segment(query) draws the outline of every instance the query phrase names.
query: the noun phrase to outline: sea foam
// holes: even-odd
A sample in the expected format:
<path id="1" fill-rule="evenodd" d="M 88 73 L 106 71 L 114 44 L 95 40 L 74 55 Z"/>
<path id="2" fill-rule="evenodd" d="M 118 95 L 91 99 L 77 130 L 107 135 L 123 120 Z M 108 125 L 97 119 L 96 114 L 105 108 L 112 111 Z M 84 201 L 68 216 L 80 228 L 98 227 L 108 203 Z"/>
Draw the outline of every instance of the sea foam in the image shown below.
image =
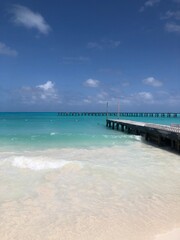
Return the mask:
<path id="1" fill-rule="evenodd" d="M 57 169 L 64 167 L 66 165 L 72 163 L 69 161 L 62 160 L 58 161 L 49 161 L 41 159 L 35 158 L 37 159 L 35 159 L 28 157 L 20 156 L 16 156 L 12 162 L 12 165 L 15 167 L 21 168 L 25 168 L 38 171 L 39 170 Z"/>

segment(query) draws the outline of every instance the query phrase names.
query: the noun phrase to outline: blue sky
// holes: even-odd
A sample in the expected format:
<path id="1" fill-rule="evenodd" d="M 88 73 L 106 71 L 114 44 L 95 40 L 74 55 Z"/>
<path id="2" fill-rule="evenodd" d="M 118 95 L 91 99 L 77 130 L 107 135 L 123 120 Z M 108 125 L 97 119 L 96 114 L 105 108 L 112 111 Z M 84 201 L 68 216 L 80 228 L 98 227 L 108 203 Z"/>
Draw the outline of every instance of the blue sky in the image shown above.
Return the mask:
<path id="1" fill-rule="evenodd" d="M 23 0 L 16 1 L 12 0 L 0 0 L 0 111 L 105 111 L 107 100 L 109 104 L 109 111 L 117 111 L 118 100 L 120 104 L 120 111 L 179 112 L 180 100 L 180 0 L 75 0 L 60 0 L 42 1 Z"/>

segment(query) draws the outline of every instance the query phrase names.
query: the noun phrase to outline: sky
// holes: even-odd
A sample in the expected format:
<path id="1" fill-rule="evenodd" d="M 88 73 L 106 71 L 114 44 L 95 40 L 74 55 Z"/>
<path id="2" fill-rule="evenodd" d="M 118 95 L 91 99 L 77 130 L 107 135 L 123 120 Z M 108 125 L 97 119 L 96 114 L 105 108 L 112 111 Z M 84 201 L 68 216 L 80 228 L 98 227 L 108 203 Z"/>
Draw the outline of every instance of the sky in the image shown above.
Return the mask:
<path id="1" fill-rule="evenodd" d="M 180 0 L 75 0 L 56 0 L 46 1 L 40 0 L 36 1 L 30 0 L 0 0 L 0 111 L 106 111 L 107 101 L 109 106 L 109 111 L 117 111 L 118 104 L 121 112 L 180 112 Z"/>

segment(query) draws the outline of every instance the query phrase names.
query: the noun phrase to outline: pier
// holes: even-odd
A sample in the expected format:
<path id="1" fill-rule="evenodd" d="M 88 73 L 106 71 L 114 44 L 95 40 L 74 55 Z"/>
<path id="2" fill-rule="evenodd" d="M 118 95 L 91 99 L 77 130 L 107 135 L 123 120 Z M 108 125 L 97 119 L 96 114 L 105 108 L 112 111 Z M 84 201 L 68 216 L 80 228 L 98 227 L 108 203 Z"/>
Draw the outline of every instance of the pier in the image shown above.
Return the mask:
<path id="1" fill-rule="evenodd" d="M 152 142 L 156 144 L 160 147 L 169 147 L 173 150 L 177 151 L 180 155 L 180 126 L 178 125 L 172 125 L 172 126 L 156 124 L 151 123 L 139 122 L 127 120 L 108 119 L 107 121 L 106 119 L 106 126 L 115 130 L 121 130 L 122 132 L 126 132 L 130 134 L 140 135 L 144 137 L 146 141 Z"/>
<path id="2" fill-rule="evenodd" d="M 166 118 L 164 117 L 171 118 L 177 118 L 180 114 L 178 113 L 165 113 L 149 112 L 151 113 L 145 112 L 119 112 L 121 113 L 113 112 L 79 112 L 57 112 L 58 116 L 108 116 L 106 115 L 113 117 L 113 116 L 120 117 L 153 117 L 160 118 L 158 117 Z"/>

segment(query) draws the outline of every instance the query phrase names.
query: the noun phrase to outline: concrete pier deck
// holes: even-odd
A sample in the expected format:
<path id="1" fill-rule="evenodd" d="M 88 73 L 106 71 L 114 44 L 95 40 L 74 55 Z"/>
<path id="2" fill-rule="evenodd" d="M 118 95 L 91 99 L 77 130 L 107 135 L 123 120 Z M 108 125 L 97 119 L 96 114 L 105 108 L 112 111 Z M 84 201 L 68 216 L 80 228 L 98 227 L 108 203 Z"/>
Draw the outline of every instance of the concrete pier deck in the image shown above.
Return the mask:
<path id="1" fill-rule="evenodd" d="M 149 141 L 159 145 L 157 146 L 171 147 L 169 148 L 173 149 L 179 153 L 180 153 L 180 127 L 179 125 L 167 126 L 169 125 L 164 125 L 149 123 L 132 121 L 128 120 L 111 119 L 107 119 L 106 122 L 106 126 L 111 128 L 114 129 L 133 134 L 140 135 L 144 137 L 146 141 Z"/>

